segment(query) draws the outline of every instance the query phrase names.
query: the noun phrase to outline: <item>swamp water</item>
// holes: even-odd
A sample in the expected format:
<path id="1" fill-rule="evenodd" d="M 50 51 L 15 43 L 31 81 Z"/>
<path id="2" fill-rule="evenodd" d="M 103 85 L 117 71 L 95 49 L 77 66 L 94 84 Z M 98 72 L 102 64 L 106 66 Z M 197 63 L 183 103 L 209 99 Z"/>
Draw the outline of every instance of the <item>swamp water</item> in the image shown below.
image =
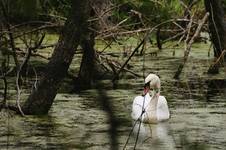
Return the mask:
<path id="1" fill-rule="evenodd" d="M 224 71 L 217 75 L 207 75 L 206 72 L 211 62 L 211 56 L 209 59 L 205 48 L 201 49 L 193 47 L 191 55 L 185 68 L 180 80 L 174 80 L 173 77 L 180 62 L 182 61 L 181 56 L 182 50 L 176 51 L 176 55 L 172 57 L 172 50 L 165 49 L 160 52 L 157 57 L 147 54 L 145 57 L 145 73 L 153 72 L 159 74 L 161 78 L 162 89 L 161 94 L 166 97 L 170 109 L 171 117 L 169 121 L 153 125 L 147 124 L 141 124 L 136 149 L 143 150 L 175 150 L 179 149 L 188 150 L 201 150 L 226 149 L 226 76 Z M 7 112 L 1 114 L 0 127 L 0 149 L 18 150 L 35 149 L 72 149 L 103 150 L 110 149 L 111 139 L 109 135 L 109 130 L 110 124 L 107 113 L 103 111 L 98 102 L 98 91 L 94 89 L 90 89 L 77 94 L 70 94 L 60 93 L 57 95 L 53 105 L 48 115 L 44 116 L 27 116 L 23 118 L 19 116 L 7 116 Z M 107 85 L 104 91 L 110 99 L 113 106 L 113 111 L 118 119 L 119 125 L 115 134 L 119 149 L 123 149 L 133 125 L 133 122 L 130 115 L 133 98 L 142 93 L 143 79 L 141 78 L 131 77 L 131 78 L 119 80 L 117 88 L 113 90 L 110 80 L 102 81 Z M 135 56 L 129 64 L 133 66 L 132 70 L 142 76 L 143 61 L 143 57 L 139 56 Z M 127 145 L 125 149 L 133 149 L 135 144 L 137 132 L 140 126 L 136 125 Z"/>

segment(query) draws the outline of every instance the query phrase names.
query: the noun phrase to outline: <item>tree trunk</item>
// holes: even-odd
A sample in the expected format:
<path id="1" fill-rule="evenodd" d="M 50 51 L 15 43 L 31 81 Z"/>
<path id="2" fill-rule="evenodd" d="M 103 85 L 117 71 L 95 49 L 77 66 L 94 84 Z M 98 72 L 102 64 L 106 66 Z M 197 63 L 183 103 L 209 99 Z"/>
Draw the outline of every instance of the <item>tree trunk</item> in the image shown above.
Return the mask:
<path id="1" fill-rule="evenodd" d="M 210 37 L 213 43 L 214 49 L 214 54 L 215 58 L 219 58 L 221 55 L 224 49 L 226 49 L 226 25 L 224 19 L 224 14 L 223 5 L 221 0 L 204 0 L 205 4 L 206 12 L 207 10 L 210 14 L 209 19 L 209 25 Z M 218 71 L 219 66 L 223 59 L 217 63 L 216 63 L 210 67 L 208 72 L 211 73 L 217 73 Z M 226 54 L 225 57 L 223 58 L 226 58 Z"/>
<path id="2" fill-rule="evenodd" d="M 84 38 L 81 43 L 81 46 L 83 50 L 83 54 L 78 77 L 76 80 L 75 84 L 75 88 L 76 90 L 80 90 L 90 88 L 93 82 L 94 77 L 95 65 L 94 65 L 96 58 L 96 54 L 94 47 L 95 41 L 94 43 L 94 38 L 93 34 L 91 34 Z"/>
<path id="3" fill-rule="evenodd" d="M 93 86 L 94 80 L 99 79 L 100 79 L 105 76 L 107 76 L 109 72 L 102 66 L 98 58 L 97 57 L 96 51 L 94 47 L 95 45 L 95 39 L 96 33 L 93 31 L 89 31 L 81 42 L 81 45 L 83 52 L 82 60 L 78 76 L 75 80 L 75 91 L 78 91 L 91 88 Z M 93 23 L 90 24 L 91 28 L 92 28 L 100 32 L 102 31 L 100 30 L 105 30 L 109 27 L 109 23 L 107 18 L 110 16 L 109 12 L 106 13 L 106 10 L 111 9 L 109 8 L 111 5 L 111 1 L 107 0 L 91 0 L 93 1 L 89 1 L 91 6 L 92 6 L 92 10 L 90 16 L 99 18 L 98 23 L 93 24 Z"/>
<path id="4" fill-rule="evenodd" d="M 101 64 L 99 59 L 97 57 L 96 51 L 94 47 L 95 43 L 95 37 L 94 33 L 90 32 L 89 33 L 83 40 L 82 39 L 81 45 L 83 52 L 83 54 L 79 72 L 78 76 L 75 80 L 75 85 L 74 83 L 75 89 L 75 91 L 79 91 L 81 90 L 88 89 L 94 86 L 94 80 L 97 80 L 102 78 L 108 75 L 109 71 L 104 68 Z"/>
<path id="5" fill-rule="evenodd" d="M 57 45 L 54 51 L 51 59 L 47 65 L 46 70 L 39 82 L 37 88 L 33 89 L 29 97 L 22 107 L 23 112 L 26 114 L 44 114 L 48 113 L 49 109 L 50 109 L 61 83 L 66 74 L 70 64 L 72 60 L 76 49 L 82 38 L 82 36 L 87 28 L 87 23 L 86 21 L 89 15 L 90 8 L 89 10 L 88 0 L 72 0 L 72 9 L 63 29 L 61 34 Z"/>

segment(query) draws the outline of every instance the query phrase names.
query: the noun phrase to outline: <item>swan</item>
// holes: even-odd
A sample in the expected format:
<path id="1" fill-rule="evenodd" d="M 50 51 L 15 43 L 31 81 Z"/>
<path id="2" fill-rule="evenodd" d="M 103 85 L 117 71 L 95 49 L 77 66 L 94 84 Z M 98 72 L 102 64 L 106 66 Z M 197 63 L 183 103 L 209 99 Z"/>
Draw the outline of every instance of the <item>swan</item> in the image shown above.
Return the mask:
<path id="1" fill-rule="evenodd" d="M 149 74 L 145 79 L 145 83 L 143 95 L 141 96 L 136 96 L 134 99 L 132 107 L 132 111 L 131 115 L 134 120 L 140 119 L 142 122 L 147 123 L 155 123 L 169 119 L 170 115 L 168 106 L 165 97 L 160 95 L 160 90 L 161 86 L 159 77 L 155 74 Z M 150 92 L 151 94 L 151 95 L 149 94 Z"/>

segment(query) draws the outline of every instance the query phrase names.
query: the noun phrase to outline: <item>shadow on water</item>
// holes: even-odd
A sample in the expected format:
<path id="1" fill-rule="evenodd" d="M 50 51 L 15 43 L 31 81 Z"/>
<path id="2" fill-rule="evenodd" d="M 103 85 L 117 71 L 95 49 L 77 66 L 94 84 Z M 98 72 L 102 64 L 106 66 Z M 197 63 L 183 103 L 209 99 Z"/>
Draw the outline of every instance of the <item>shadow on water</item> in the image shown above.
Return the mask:
<path id="1" fill-rule="evenodd" d="M 101 87 L 100 89 L 100 84 L 97 89 L 98 89 L 98 100 L 100 104 L 102 107 L 102 108 L 107 114 L 108 119 L 110 127 L 109 128 L 110 144 L 110 149 L 112 150 L 116 150 L 118 149 L 117 134 L 117 129 L 119 124 L 118 123 L 117 118 L 116 118 L 112 107 L 111 100 L 107 95 Z"/>

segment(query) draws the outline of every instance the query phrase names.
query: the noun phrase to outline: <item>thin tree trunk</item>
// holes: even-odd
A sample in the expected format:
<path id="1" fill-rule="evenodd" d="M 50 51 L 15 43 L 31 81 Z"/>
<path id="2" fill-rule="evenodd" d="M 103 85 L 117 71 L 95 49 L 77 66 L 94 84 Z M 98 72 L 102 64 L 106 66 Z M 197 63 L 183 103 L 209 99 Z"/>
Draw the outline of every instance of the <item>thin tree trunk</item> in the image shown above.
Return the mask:
<path id="1" fill-rule="evenodd" d="M 78 76 L 75 80 L 75 84 L 74 85 L 75 91 L 78 91 L 91 88 L 95 85 L 94 84 L 95 80 L 99 80 L 108 76 L 109 75 L 110 75 L 108 70 L 102 66 L 101 61 L 97 56 L 98 56 L 94 47 L 95 43 L 95 34 L 90 31 L 88 35 L 82 40 L 81 45 L 83 52 L 83 54 L 79 72 Z"/>
<path id="2" fill-rule="evenodd" d="M 95 42 L 94 39 L 94 35 L 92 34 L 84 38 L 81 43 L 81 46 L 83 50 L 82 62 L 81 63 L 78 77 L 75 83 L 75 89 L 78 90 L 86 89 L 91 87 L 94 79 L 94 73 L 96 69 L 95 66 L 96 68 L 95 62 L 96 64 L 96 53 L 94 47 Z"/>
<path id="3" fill-rule="evenodd" d="M 157 46 L 160 51 L 162 48 L 161 38 L 160 35 L 161 27 L 158 27 L 157 29 L 156 36 Z"/>
<path id="4" fill-rule="evenodd" d="M 94 80 L 99 79 L 103 77 L 107 74 L 107 70 L 102 66 L 97 56 L 97 54 L 95 48 L 94 49 L 95 43 L 95 39 L 96 33 L 93 31 L 89 31 L 81 42 L 81 45 L 83 52 L 82 60 L 78 76 L 75 80 L 75 91 L 78 91 L 91 88 L 94 84 Z M 110 11 L 106 13 L 105 11 L 109 9 L 111 5 L 111 1 L 109 0 L 91 0 L 93 1 L 89 1 L 92 8 L 92 10 L 90 14 L 90 16 L 98 18 L 98 22 L 92 23 L 90 24 L 91 28 L 92 28 L 98 31 L 105 30 L 111 25 L 108 24 L 110 24 L 107 18 L 109 17 L 110 13 Z"/>
<path id="5" fill-rule="evenodd" d="M 51 59 L 47 65 L 46 70 L 38 84 L 37 88 L 32 90 L 32 92 L 27 100 L 22 107 L 23 112 L 26 114 L 44 114 L 48 113 L 48 112 L 51 107 L 58 90 L 61 82 L 65 76 L 67 72 L 73 58 L 76 49 L 81 40 L 84 33 L 87 28 L 87 23 L 86 21 L 89 15 L 89 10 L 88 0 L 72 0 L 72 9 L 63 29 L 62 34 L 61 34 L 57 45 L 54 51 Z"/>
<path id="6" fill-rule="evenodd" d="M 226 49 L 226 30 L 225 26 L 226 26 L 224 19 L 224 14 L 223 5 L 221 0 L 204 0 L 205 4 L 206 12 L 207 10 L 210 14 L 209 19 L 209 26 L 210 36 L 213 43 L 214 49 L 214 55 L 216 59 L 220 57 L 224 49 Z M 211 73 L 218 73 L 218 69 L 223 59 L 217 63 L 216 63 L 210 67 L 208 72 Z M 225 55 L 224 60 L 226 57 Z"/>

